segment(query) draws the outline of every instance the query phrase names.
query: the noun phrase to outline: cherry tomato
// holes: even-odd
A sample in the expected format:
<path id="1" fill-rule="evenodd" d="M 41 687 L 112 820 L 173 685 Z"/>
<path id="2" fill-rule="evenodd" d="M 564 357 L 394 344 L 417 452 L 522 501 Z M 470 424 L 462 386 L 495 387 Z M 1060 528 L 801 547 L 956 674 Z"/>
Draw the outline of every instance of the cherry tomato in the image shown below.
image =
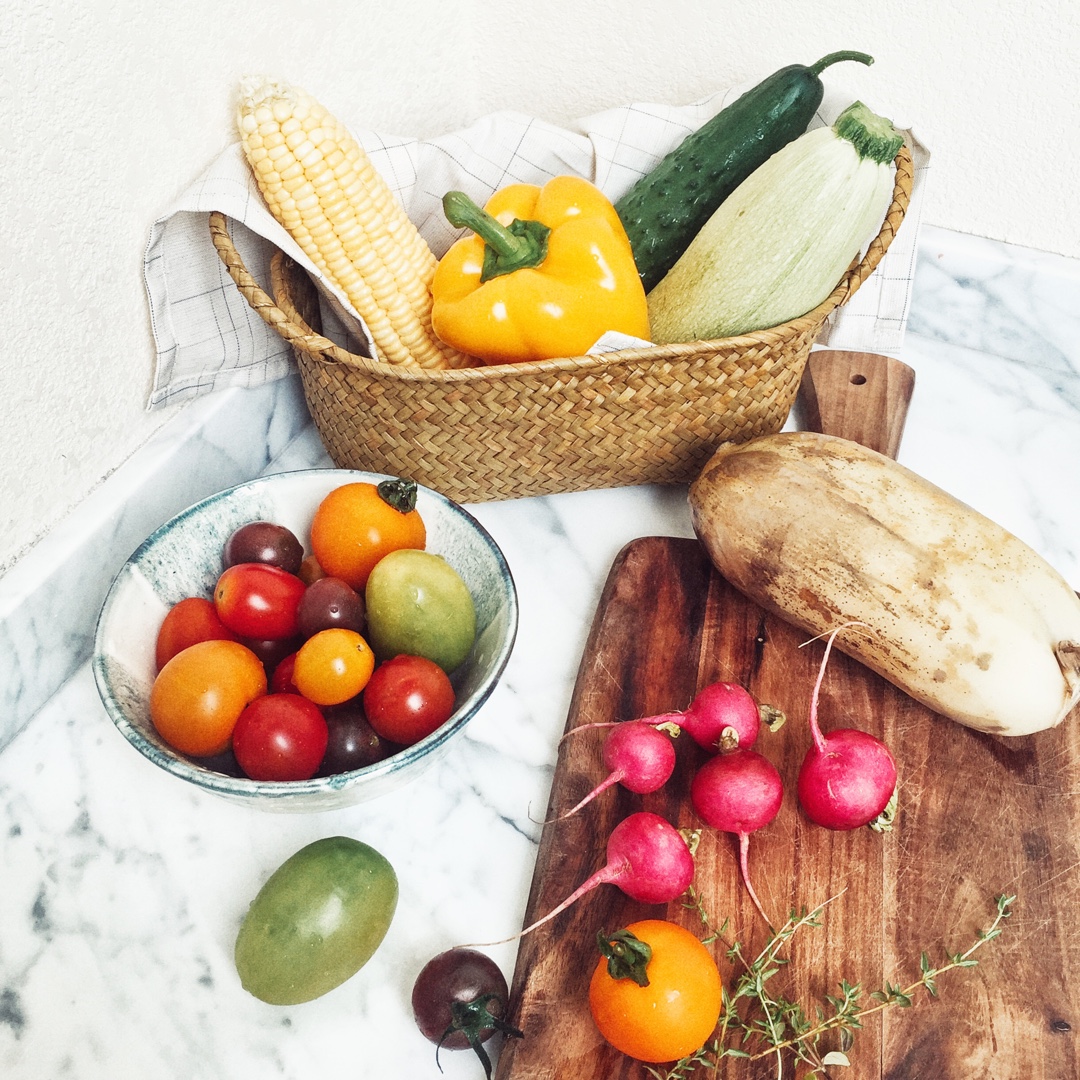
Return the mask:
<path id="1" fill-rule="evenodd" d="M 246 706 L 236 723 L 232 738 L 233 751 L 242 770 L 249 778 L 264 781 L 285 781 L 306 780 L 315 775 L 326 751 L 328 736 L 327 723 L 318 707 L 300 695 L 289 693 L 273 693 L 260 697 Z"/>
<path id="2" fill-rule="evenodd" d="M 652 951 L 644 969 L 649 985 L 639 986 L 631 977 L 615 978 L 609 972 L 607 959 L 602 958 L 594 971 L 589 988 L 590 1011 L 601 1034 L 615 1048 L 637 1060 L 652 1063 L 675 1061 L 695 1052 L 705 1044 L 717 1025 L 721 1007 L 721 982 L 716 963 L 703 943 L 685 928 L 665 920 L 646 920 L 630 924 L 625 930 Z M 618 940 L 618 935 L 613 935 L 607 941 Z"/>
<path id="3" fill-rule="evenodd" d="M 302 643 L 303 639 L 299 635 L 291 638 L 262 640 L 247 638 L 240 638 L 241 642 L 259 657 L 268 673 L 272 673 L 284 658 L 294 653 Z"/>
<path id="4" fill-rule="evenodd" d="M 171 746 L 182 753 L 197 757 L 206 757 L 221 753 L 229 747 L 234 727 L 241 713 L 250 702 L 266 693 L 267 686 L 265 670 L 260 660 L 246 647 L 235 641 L 211 640 L 194 644 L 170 659 L 158 674 L 151 689 L 150 706 L 151 719 L 160 736 Z"/>
<path id="5" fill-rule="evenodd" d="M 307 640 L 297 652 L 292 676 L 293 682 L 302 695 L 318 705 L 333 705 L 340 704 L 356 696 L 365 688 L 374 668 L 374 654 L 364 638 L 355 631 L 339 628 L 332 628 L 318 632 Z"/>
<path id="6" fill-rule="evenodd" d="M 273 669 L 269 685 L 271 692 L 278 693 L 299 693 L 292 679 L 297 654 L 293 652 L 281 659 Z"/>
<path id="7" fill-rule="evenodd" d="M 419 550 L 399 550 L 389 554 L 380 561 L 370 576 L 365 591 L 365 597 L 368 639 L 380 661 L 402 653 L 425 656 L 439 664 L 448 673 L 454 671 L 467 657 L 473 645 L 476 632 L 475 607 L 467 585 L 454 568 L 441 556 Z"/>
<path id="8" fill-rule="evenodd" d="M 309 585 L 325 576 L 327 576 L 314 556 L 308 556 L 303 559 L 299 570 L 298 575 L 305 583 Z"/>
<path id="9" fill-rule="evenodd" d="M 439 728 L 454 712 L 455 694 L 449 678 L 438 664 L 422 656 L 400 655 L 378 665 L 363 691 L 363 705 L 368 721 L 377 734 L 388 740 L 407 746 L 420 740 Z"/>
<path id="10" fill-rule="evenodd" d="M 175 655 L 192 644 L 208 640 L 235 640 L 237 636 L 220 621 L 213 602 L 203 597 L 190 597 L 180 601 L 169 610 L 162 623 L 156 640 L 155 657 L 156 667 L 158 671 Z"/>
<path id="11" fill-rule="evenodd" d="M 368 722 L 359 704 L 348 702 L 341 705 L 327 708 L 325 714 L 328 727 L 328 745 L 318 773 L 325 776 L 354 771 L 384 759 L 393 753 L 393 748 L 374 731 Z"/>
<path id="12" fill-rule="evenodd" d="M 326 575 L 341 578 L 355 589 L 362 590 L 373 567 L 388 552 L 402 548 L 425 548 L 427 528 L 415 506 L 416 485 L 408 481 L 396 480 L 375 484 L 359 482 L 344 485 L 330 492 L 317 508 L 311 527 L 310 536 L 313 553 Z"/>
<path id="13" fill-rule="evenodd" d="M 324 629 L 341 627 L 363 633 L 365 629 L 365 607 L 363 598 L 349 585 L 343 579 L 327 576 L 309 584 L 298 606 L 297 617 L 301 636 L 307 638 Z"/>
<path id="14" fill-rule="evenodd" d="M 440 1048 L 461 1049 L 472 1048 L 480 1059 L 487 1076 L 491 1076 L 490 1060 L 481 1045 L 497 1031 L 519 1038 L 523 1035 L 504 1020 L 509 998 L 507 982 L 500 969 L 490 957 L 473 949 L 459 947 L 440 953 L 425 964 L 414 982 L 411 999 L 415 1022 L 422 1034 Z"/>
<path id="15" fill-rule="evenodd" d="M 218 616 L 224 625 L 241 637 L 256 640 L 278 640 L 293 637 L 298 633 L 297 609 L 306 587 L 299 577 L 275 566 L 261 563 L 240 563 L 226 569 L 219 578 L 215 588 L 214 601 Z"/>
<path id="16" fill-rule="evenodd" d="M 232 533 L 224 545 L 223 561 L 226 568 L 241 563 L 263 563 L 277 566 L 296 575 L 300 569 L 303 558 L 303 547 L 295 535 L 286 527 L 267 521 L 255 521 L 242 526 Z"/>
<path id="17" fill-rule="evenodd" d="M 267 880 L 248 907 L 235 942 L 233 956 L 242 987 L 261 1000 L 274 1005 L 290 1005 L 313 1000 L 351 978 L 375 954 L 390 926 L 398 903 L 399 882 L 392 866 L 380 852 L 350 837 L 330 836 L 312 842 L 286 860 Z"/>

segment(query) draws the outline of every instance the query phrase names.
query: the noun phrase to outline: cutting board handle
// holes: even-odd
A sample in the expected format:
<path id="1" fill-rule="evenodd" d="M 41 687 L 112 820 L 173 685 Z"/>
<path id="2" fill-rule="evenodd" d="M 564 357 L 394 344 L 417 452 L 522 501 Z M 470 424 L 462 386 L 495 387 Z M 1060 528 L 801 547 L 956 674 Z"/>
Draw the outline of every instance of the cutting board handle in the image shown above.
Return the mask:
<path id="1" fill-rule="evenodd" d="M 914 386 L 915 372 L 901 361 L 883 355 L 863 352 L 822 349 L 810 353 L 800 389 L 804 423 L 808 429 L 849 439 L 896 459 Z"/>

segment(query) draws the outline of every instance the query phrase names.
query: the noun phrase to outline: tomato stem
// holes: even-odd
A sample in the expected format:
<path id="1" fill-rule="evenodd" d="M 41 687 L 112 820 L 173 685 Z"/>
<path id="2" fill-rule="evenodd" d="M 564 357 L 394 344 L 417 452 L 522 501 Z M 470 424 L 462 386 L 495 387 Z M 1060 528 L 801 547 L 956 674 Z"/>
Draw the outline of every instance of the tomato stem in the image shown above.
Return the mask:
<path id="1" fill-rule="evenodd" d="M 645 987 L 649 985 L 647 966 L 652 957 L 652 950 L 649 944 L 641 940 L 628 930 L 623 929 L 609 935 L 601 931 L 597 932 L 597 944 L 602 955 L 607 961 L 607 972 L 614 979 L 630 979 L 640 986 Z"/>
<path id="2" fill-rule="evenodd" d="M 394 509 L 403 514 L 408 514 L 415 509 L 417 497 L 417 484 L 413 481 L 401 478 L 381 481 L 377 486 L 377 492 L 381 499 Z"/>
<path id="3" fill-rule="evenodd" d="M 484 1030 L 493 1028 L 510 1037 L 523 1038 L 523 1032 L 509 1024 L 487 1006 L 494 1000 L 502 1005 L 501 999 L 495 993 L 487 993 L 471 1001 L 454 1001 L 450 1003 L 452 1021 L 441 1037 L 436 1047 L 436 1063 L 442 1072 L 438 1059 L 440 1050 L 445 1040 L 458 1031 L 462 1032 L 483 1066 L 487 1080 L 491 1080 L 491 1061 L 482 1044 L 481 1034 Z"/>

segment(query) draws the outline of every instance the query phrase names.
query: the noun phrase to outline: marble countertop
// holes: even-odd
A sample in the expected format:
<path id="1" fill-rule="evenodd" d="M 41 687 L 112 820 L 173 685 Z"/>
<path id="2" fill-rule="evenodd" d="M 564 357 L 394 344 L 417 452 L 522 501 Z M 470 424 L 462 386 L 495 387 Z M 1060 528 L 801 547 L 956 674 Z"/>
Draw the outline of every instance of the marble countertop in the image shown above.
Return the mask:
<path id="1" fill-rule="evenodd" d="M 232 805 L 163 774 L 133 750 L 114 729 L 98 698 L 84 650 L 102 584 L 155 523 L 201 495 L 191 476 L 210 491 L 259 473 L 329 465 L 291 380 L 261 396 L 263 441 L 247 458 L 216 442 L 217 405 L 189 411 L 186 424 L 206 423 L 198 441 L 159 442 L 109 486 L 120 512 L 92 509 L 54 540 L 65 568 L 87 591 L 86 610 L 51 644 L 48 631 L 64 610 L 57 581 L 36 562 L 0 590 L 0 643 L 7 647 L 8 701 L 34 703 L 0 754 L 0 1072 L 6 1080 L 76 1077 L 80 1080 L 249 1080 L 254 1077 L 437 1077 L 434 1049 L 413 1026 L 409 1003 L 412 981 L 427 958 L 457 942 L 500 939 L 520 929 L 555 757 L 581 654 L 605 578 L 620 547 L 638 535 L 692 535 L 684 488 L 629 488 L 469 506 L 504 550 L 519 591 L 521 618 L 516 647 L 501 683 L 442 764 L 415 784 L 379 801 L 325 814 L 266 814 Z M 1080 589 L 1080 358 L 1077 354 L 1080 278 L 1074 265 L 929 230 L 922 244 L 909 333 L 900 358 L 916 370 L 916 385 L 899 460 L 1020 535 Z M 398 913 L 383 945 L 361 973 L 319 1000 L 289 1009 L 264 1005 L 241 990 L 232 962 L 232 946 L 243 913 L 265 878 L 290 854 L 312 840 L 341 832 L 375 845 L 394 864 L 402 887 Z M 440 1059 L 447 1078 L 484 1075 L 472 1054 L 444 1052 Z M 510 977 L 516 948 L 509 944 L 488 950 Z M 73 538 L 79 534 L 99 546 L 88 553 Z M 33 683 L 47 667 L 57 685 Z"/>

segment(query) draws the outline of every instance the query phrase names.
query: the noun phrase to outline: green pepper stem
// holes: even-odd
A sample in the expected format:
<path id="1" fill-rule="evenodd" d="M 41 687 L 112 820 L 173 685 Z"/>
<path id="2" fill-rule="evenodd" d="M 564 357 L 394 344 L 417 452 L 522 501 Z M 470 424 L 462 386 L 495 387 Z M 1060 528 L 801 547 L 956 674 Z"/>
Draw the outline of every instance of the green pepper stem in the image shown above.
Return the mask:
<path id="1" fill-rule="evenodd" d="M 448 191 L 443 198 L 443 209 L 448 220 L 455 228 L 468 228 L 482 238 L 500 257 L 516 259 L 529 255 L 530 243 L 526 238 L 516 236 L 485 210 L 476 204 L 468 195 L 460 191 Z"/>
<path id="2" fill-rule="evenodd" d="M 443 197 L 443 209 L 448 220 L 455 228 L 469 228 L 485 242 L 485 257 L 481 281 L 524 268 L 533 268 L 542 264 L 547 254 L 547 242 L 551 229 L 539 221 L 515 219 L 508 228 L 461 191 L 449 191 Z"/>
<path id="3" fill-rule="evenodd" d="M 817 76 L 826 68 L 837 62 L 852 60 L 871 66 L 874 62 L 873 56 L 857 51 L 838 51 L 826 55 L 807 69 L 812 75 Z"/>

